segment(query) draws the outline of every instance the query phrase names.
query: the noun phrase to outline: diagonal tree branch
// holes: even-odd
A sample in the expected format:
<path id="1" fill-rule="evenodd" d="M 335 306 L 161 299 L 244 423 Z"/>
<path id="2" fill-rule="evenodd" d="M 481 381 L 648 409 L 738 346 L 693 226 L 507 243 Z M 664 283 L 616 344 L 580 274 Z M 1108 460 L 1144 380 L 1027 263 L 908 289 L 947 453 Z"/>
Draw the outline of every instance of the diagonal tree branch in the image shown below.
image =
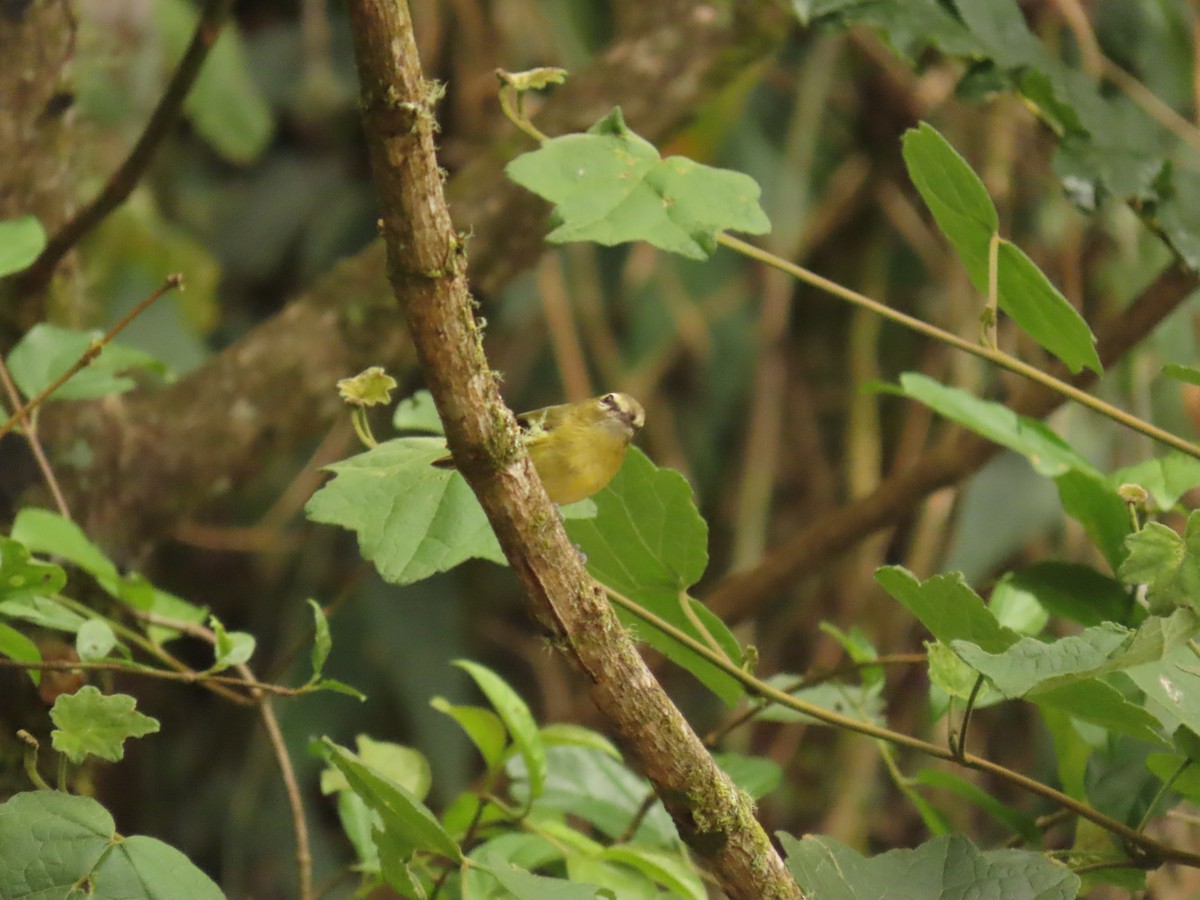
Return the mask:
<path id="1" fill-rule="evenodd" d="M 422 77 L 407 7 L 403 0 L 355 0 L 349 7 L 360 80 L 364 126 L 380 201 L 392 287 L 405 310 L 413 341 L 460 470 L 476 492 L 536 616 L 558 638 L 562 649 L 587 677 L 590 696 L 652 782 L 686 842 L 699 854 L 729 897 L 750 900 L 803 897 L 754 815 L 751 805 L 722 772 L 652 675 L 618 622 L 601 589 L 587 575 L 533 469 L 483 353 L 466 280 L 462 248 L 446 207 L 433 143 L 435 90 Z"/>

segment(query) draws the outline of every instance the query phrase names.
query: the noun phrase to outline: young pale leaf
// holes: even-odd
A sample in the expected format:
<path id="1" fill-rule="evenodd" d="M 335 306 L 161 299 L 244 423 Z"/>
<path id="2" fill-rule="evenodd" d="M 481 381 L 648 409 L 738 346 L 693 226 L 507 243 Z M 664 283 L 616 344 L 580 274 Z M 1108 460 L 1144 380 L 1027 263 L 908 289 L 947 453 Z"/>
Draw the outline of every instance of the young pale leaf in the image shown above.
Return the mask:
<path id="1" fill-rule="evenodd" d="M 179 851 L 150 837 L 117 835 L 112 817 L 95 799 L 46 790 L 15 795 L 0 806 L 0 883 L 4 897 L 57 897 L 82 896 L 74 887 L 87 884 L 89 896 L 144 900 L 225 900 L 220 888 Z"/>
<path id="2" fill-rule="evenodd" d="M 1109 481 L 1115 488 L 1128 483 L 1136 484 L 1150 493 L 1155 507 L 1160 510 L 1171 510 L 1184 494 L 1200 484 L 1200 460 L 1178 452 L 1172 451 L 1162 457 L 1146 460 L 1118 470 L 1110 476 Z"/>
<path id="3" fill-rule="evenodd" d="M 0 622 L 0 654 L 18 662 L 33 663 L 40 663 L 42 659 L 40 652 L 35 644 L 21 632 L 4 623 Z M 30 669 L 28 674 L 35 685 L 40 685 L 41 679 L 40 671 Z"/>
<path id="4" fill-rule="evenodd" d="M 101 332 L 79 332 L 40 322 L 26 333 L 9 354 L 8 363 L 13 379 L 25 397 L 32 398 L 49 386 L 76 363 L 100 336 Z M 146 353 L 111 341 L 92 362 L 57 389 L 51 396 L 51 400 L 86 400 L 125 392 L 134 388 L 137 382 L 121 373 L 140 368 L 165 376 L 167 371 L 163 363 Z"/>
<path id="5" fill-rule="evenodd" d="M 1200 511 L 1195 511 L 1189 516 L 1183 538 L 1170 528 L 1157 522 L 1150 522 L 1138 532 L 1130 535 L 1126 540 L 1127 556 L 1117 573 L 1126 585 L 1146 584 L 1149 608 L 1152 613 L 1165 614 L 1180 604 L 1195 608 L 1200 606 Z"/>
<path id="6" fill-rule="evenodd" d="M 743 662 L 742 650 L 727 627 L 701 604 L 688 596 L 686 590 L 700 578 L 707 564 L 707 525 L 695 507 L 690 486 L 679 473 L 655 466 L 639 449 L 632 448 L 616 478 L 594 498 L 598 514 L 593 518 L 567 521 L 567 532 L 585 554 L 589 571 L 601 582 L 705 644 L 714 641 L 736 666 Z M 716 666 L 618 606 L 617 615 L 642 639 L 690 672 L 731 706 L 744 693 L 739 683 Z M 692 616 L 702 624 L 707 634 L 698 630 Z"/>
<path id="7" fill-rule="evenodd" d="M 34 215 L 26 215 L 15 219 L 0 221 L 0 278 L 24 269 L 36 260 L 46 245 L 45 232 L 39 220 Z"/>
<path id="8" fill-rule="evenodd" d="M 432 461 L 446 454 L 443 441 L 433 438 L 405 438 L 386 442 L 364 453 L 327 467 L 336 476 L 309 500 L 305 513 L 315 522 L 340 526 L 356 532 L 363 557 L 372 562 L 386 582 L 405 585 L 451 568 L 474 556 L 502 564 L 505 560 L 488 521 L 469 487 L 458 473 L 431 466 Z"/>
<path id="9" fill-rule="evenodd" d="M 624 760 L 619 750 L 610 740 L 594 730 L 571 723 L 553 723 L 541 727 L 540 732 L 545 746 L 572 746 L 588 748 L 604 753 L 619 762 Z"/>
<path id="10" fill-rule="evenodd" d="M 95 686 L 87 685 L 74 694 L 62 694 L 56 699 L 50 715 L 57 728 L 51 734 L 53 747 L 78 765 L 88 756 L 93 755 L 112 762 L 120 761 L 123 757 L 125 740 L 158 732 L 160 727 L 157 720 L 136 711 L 136 699 L 124 694 L 104 695 Z"/>
<path id="11" fill-rule="evenodd" d="M 312 609 L 314 624 L 314 639 L 311 657 L 312 675 L 310 679 L 310 684 L 320 680 L 324 665 L 332 648 L 332 641 L 328 621 L 322 608 L 316 600 L 309 598 L 308 603 Z"/>
<path id="12" fill-rule="evenodd" d="M 252 656 L 256 646 L 256 640 L 253 635 L 243 632 L 228 632 L 217 616 L 210 616 L 209 623 L 216 637 L 214 649 L 215 659 L 211 671 L 215 672 L 247 662 Z"/>
<path id="13" fill-rule="evenodd" d="M 1020 416 L 1002 404 L 983 400 L 964 390 L 947 386 L 929 377 L 915 373 L 904 373 L 900 379 L 900 391 L 903 395 L 919 401 L 941 415 L 966 427 L 997 444 L 1025 456 L 1041 475 L 1056 477 L 1075 470 L 1100 475 L 1088 461 L 1039 420 Z"/>
<path id="14" fill-rule="evenodd" d="M 778 835 L 787 856 L 787 865 L 799 884 L 803 884 L 812 900 L 875 900 L 899 896 L 936 900 L 951 900 L 966 896 L 995 897 L 1007 900 L 1075 900 L 1081 880 L 1067 867 L 1036 852 L 1017 850 L 980 851 L 966 838 L 956 834 L 936 837 L 914 849 L 894 850 L 869 858 L 831 838 L 808 836 L 800 840 L 782 832 Z"/>
<path id="15" fill-rule="evenodd" d="M 534 718 L 528 707 L 516 692 L 502 679 L 489 669 L 470 660 L 455 660 L 455 665 L 467 672 L 487 698 L 507 728 L 526 766 L 530 799 L 535 800 L 541 795 L 547 774 L 545 749 Z"/>
<path id="16" fill-rule="evenodd" d="M 950 641 L 953 649 L 967 664 L 985 676 L 1008 698 L 1021 697 L 1119 670 L 1128 669 L 1156 660 L 1200 631 L 1200 617 L 1190 609 L 1180 609 L 1167 618 L 1149 617 L 1136 631 L 1111 623 L 1105 623 L 1048 643 L 1024 637 L 1001 653 L 991 653 L 967 640 Z"/>
<path id="17" fill-rule="evenodd" d="M 461 847 L 445 831 L 430 811 L 411 792 L 367 765 L 355 755 L 326 737 L 322 739 L 330 762 L 342 772 L 352 790 L 364 800 L 380 817 L 385 829 L 391 832 L 399 846 L 439 853 L 459 863 L 462 859 Z"/>
<path id="18" fill-rule="evenodd" d="M 105 659 L 117 644 L 116 636 L 111 626 L 102 619 L 89 619 L 79 629 L 76 636 L 76 650 L 81 660 L 86 661 L 95 661 Z"/>
<path id="19" fill-rule="evenodd" d="M 715 250 L 717 234 L 727 229 L 759 234 L 769 231 L 770 224 L 758 201 L 760 187 L 747 175 L 701 165 L 683 157 L 661 158 L 654 146 L 628 129 L 618 108 L 582 134 L 571 134 L 544 142 L 540 149 L 521 155 L 508 164 L 505 172 L 512 180 L 555 204 L 552 230 L 547 239 L 552 242 L 593 241 L 607 245 L 639 240 L 693 259 L 705 259 Z"/>
<path id="20" fill-rule="evenodd" d="M 938 640 L 946 644 L 961 638 L 997 653 L 1017 642 L 1019 635 L 1000 624 L 978 595 L 965 582 L 959 573 L 939 575 L 922 582 L 902 567 L 890 566 L 876 570 L 876 580 L 894 598 L 907 607 Z"/>
<path id="21" fill-rule="evenodd" d="M 429 702 L 433 708 L 453 718 L 460 726 L 479 751 L 487 768 L 491 770 L 502 762 L 507 741 L 508 732 L 502 720 L 492 711 L 483 707 L 452 705 L 442 697 L 435 697 Z"/>

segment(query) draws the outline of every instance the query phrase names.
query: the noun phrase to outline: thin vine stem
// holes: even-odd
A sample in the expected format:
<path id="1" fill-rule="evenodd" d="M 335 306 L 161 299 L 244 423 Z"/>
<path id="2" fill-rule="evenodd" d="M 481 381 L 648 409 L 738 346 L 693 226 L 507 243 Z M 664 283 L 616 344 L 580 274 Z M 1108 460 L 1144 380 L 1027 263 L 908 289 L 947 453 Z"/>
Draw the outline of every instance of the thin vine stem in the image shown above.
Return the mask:
<path id="1" fill-rule="evenodd" d="M 183 288 L 183 275 L 177 273 L 168 276 L 162 286 L 140 301 L 131 309 L 100 338 L 92 342 L 76 362 L 36 396 L 14 412 L 0 427 L 0 439 L 15 426 L 29 417 L 49 397 L 78 372 L 90 365 L 108 343 L 137 317 L 162 296 L 170 290 Z"/>
<path id="2" fill-rule="evenodd" d="M 1064 793 L 1012 769 L 970 753 L 955 754 L 946 747 L 844 715 L 798 699 L 731 664 L 702 643 L 609 586 L 600 584 L 612 601 L 682 644 L 739 682 L 752 693 L 830 725 L 848 730 L 995 776 L 1025 791 L 1042 797 L 1098 825 L 1105 830 L 1158 859 L 1200 868 L 1200 854 L 1164 844 Z"/>
<path id="3" fill-rule="evenodd" d="M 1051 390 L 1134 431 L 1199 460 L 1200 446 L 1143 420 L 1076 387 L 1000 350 L 966 340 L 950 332 L 889 307 L 885 304 L 730 235 L 722 234 L 717 237 L 718 243 L 759 262 L 789 274 L 801 281 L 913 331 L 990 362 Z"/>

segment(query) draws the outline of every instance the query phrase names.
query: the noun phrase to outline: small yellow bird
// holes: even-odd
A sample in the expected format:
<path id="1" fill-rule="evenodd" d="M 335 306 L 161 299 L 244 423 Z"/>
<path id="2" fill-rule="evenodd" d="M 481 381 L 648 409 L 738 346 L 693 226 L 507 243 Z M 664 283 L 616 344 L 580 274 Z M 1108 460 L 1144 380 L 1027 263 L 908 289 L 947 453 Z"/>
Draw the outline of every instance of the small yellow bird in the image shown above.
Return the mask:
<path id="1" fill-rule="evenodd" d="M 640 403 L 628 394 L 615 392 L 576 403 L 551 406 L 518 415 L 517 420 L 523 431 L 526 448 L 552 502 L 564 506 L 590 497 L 606 486 L 620 469 L 631 441 L 645 421 L 645 412 Z M 433 461 L 438 468 L 455 468 L 452 458 L 448 456 Z"/>

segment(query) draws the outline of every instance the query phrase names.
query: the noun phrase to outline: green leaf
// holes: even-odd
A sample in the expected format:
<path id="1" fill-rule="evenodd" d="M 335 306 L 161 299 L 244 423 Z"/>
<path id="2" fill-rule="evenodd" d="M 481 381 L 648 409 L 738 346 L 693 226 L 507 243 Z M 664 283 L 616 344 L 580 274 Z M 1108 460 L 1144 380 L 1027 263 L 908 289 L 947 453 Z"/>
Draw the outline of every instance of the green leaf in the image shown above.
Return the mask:
<path id="1" fill-rule="evenodd" d="M 324 665 L 332 648 L 332 641 L 328 621 L 322 608 L 316 600 L 309 598 L 308 603 L 312 609 L 314 624 L 314 640 L 311 655 L 312 674 L 309 684 L 315 683 L 320 680 Z"/>
<path id="2" fill-rule="evenodd" d="M 256 639 L 250 634 L 243 632 L 227 632 L 223 624 L 216 616 L 210 616 L 209 623 L 216 637 L 214 649 L 215 661 L 210 671 L 215 672 L 247 662 L 252 656 L 256 646 Z"/>
<path id="3" fill-rule="evenodd" d="M 1200 386 L 1200 368 L 1177 364 L 1167 364 L 1162 367 L 1162 374 L 1188 384 Z"/>
<path id="4" fill-rule="evenodd" d="M 407 584 L 450 569 L 472 556 L 502 563 L 506 560 L 483 512 L 467 484 L 458 473 L 431 466 L 432 461 L 446 454 L 443 441 L 433 438 L 404 438 L 383 443 L 367 452 L 327 467 L 336 476 L 310 499 L 305 509 L 310 520 L 356 531 L 361 554 L 375 565 L 382 578 L 394 584 Z"/>
<path id="5" fill-rule="evenodd" d="M 606 754 L 618 762 L 622 761 L 623 757 L 617 747 L 610 740 L 594 730 L 571 723 L 553 723 L 541 727 L 540 732 L 543 744 L 548 747 L 553 746 L 572 746 L 590 748 Z"/>
<path id="6" fill-rule="evenodd" d="M 468 660 L 454 660 L 455 665 L 467 672 L 487 698 L 508 730 L 518 751 L 525 762 L 530 798 L 535 801 L 541 794 L 547 774 L 545 750 L 534 718 L 528 707 L 516 692 L 502 679 L 488 668 Z"/>
<path id="7" fill-rule="evenodd" d="M 546 749 L 548 773 L 543 793 L 533 806 L 535 812 L 551 810 L 583 819 L 613 840 L 622 835 L 652 790 L 648 781 L 602 751 L 576 746 L 554 746 Z M 655 802 L 630 840 L 645 845 L 674 849 L 681 846 L 674 825 L 661 803 Z M 513 781 L 513 794 L 520 800 L 527 797 L 524 760 L 517 757 L 509 760 L 507 770 Z"/>
<path id="8" fill-rule="evenodd" d="M 1194 803 L 1200 800 L 1200 766 L 1190 764 L 1181 773 L 1177 774 L 1181 764 L 1188 760 L 1188 757 L 1178 754 L 1162 753 L 1152 753 L 1146 757 L 1147 768 L 1163 783 L 1174 777 L 1171 789 Z"/>
<path id="9" fill-rule="evenodd" d="M 1025 842 L 1035 847 L 1042 844 L 1042 836 L 1034 817 L 1009 806 L 969 781 L 954 773 L 938 769 L 924 768 L 911 779 L 915 784 L 946 790 L 964 800 L 977 806 L 1002 825 L 1023 838 Z"/>
<path id="10" fill-rule="evenodd" d="M 687 900 L 706 900 L 708 894 L 698 874 L 688 861 L 674 854 L 633 844 L 620 844 L 605 848 L 601 854 L 601 859 L 622 864 L 638 871 L 675 896 Z"/>
<path id="11" fill-rule="evenodd" d="M 4 623 L 0 622 L 0 654 L 16 661 L 28 663 L 38 663 L 42 661 L 42 657 L 36 645 L 21 632 Z M 28 670 L 29 675 L 35 685 L 40 685 L 41 677 L 40 671 L 34 670 Z"/>
<path id="12" fill-rule="evenodd" d="M 160 727 L 157 720 L 136 711 L 136 699 L 125 694 L 103 695 L 95 686 L 85 685 L 77 693 L 58 695 L 50 714 L 56 728 L 51 734 L 53 747 L 78 765 L 91 755 L 113 762 L 123 759 L 125 740 L 158 732 Z"/>
<path id="13" fill-rule="evenodd" d="M 413 431 L 442 435 L 444 428 L 429 390 L 421 390 L 399 402 L 393 416 L 393 427 L 398 431 Z"/>
<path id="14" fill-rule="evenodd" d="M 1200 608 L 1200 511 L 1195 511 L 1189 516 L 1182 539 L 1175 531 L 1157 522 L 1151 522 L 1126 539 L 1127 556 L 1117 573 L 1124 583 L 1131 586 L 1145 584 L 1147 599 L 1151 613 L 1164 614 L 1177 606 L 1186 605 L 1192 608 Z"/>
<path id="15" fill-rule="evenodd" d="M 372 831 L 372 838 L 377 850 L 377 856 L 380 861 L 380 872 L 386 882 L 403 896 L 424 900 L 426 895 L 423 885 L 416 877 L 406 860 L 411 854 L 402 839 L 392 830 L 375 827 Z"/>
<path id="16" fill-rule="evenodd" d="M 73 331 L 46 323 L 39 323 L 31 328 L 10 352 L 7 362 L 15 382 L 26 398 L 32 398 L 48 387 L 79 360 L 102 334 L 98 331 L 88 332 Z M 146 353 L 111 341 L 91 363 L 73 376 L 50 396 L 50 400 L 87 400 L 129 391 L 136 386 L 135 380 L 122 374 L 139 368 L 165 376 L 167 371 L 163 363 Z"/>
<path id="17" fill-rule="evenodd" d="M 307 690 L 316 691 L 328 691 L 352 697 L 365 702 L 368 696 L 358 689 L 336 679 L 328 678 L 321 678 L 306 686 Z"/>
<path id="18" fill-rule="evenodd" d="M 259 157 L 270 141 L 274 128 L 270 107 L 252 76 L 244 44 L 235 23 L 231 21 L 226 24 L 209 50 L 208 57 L 184 103 L 184 110 L 201 136 L 227 161 L 247 165 Z M 180 58 L 195 26 L 197 10 L 184 0 L 165 0 L 153 8 L 164 41 L 167 58 Z"/>
<path id="19" fill-rule="evenodd" d="M 1146 709 L 1156 716 L 1166 731 L 1174 732 L 1181 724 L 1200 734 L 1200 667 L 1190 646 L 1174 648 L 1161 659 L 1128 670 L 1126 674 L 1146 695 Z"/>
<path id="20" fill-rule="evenodd" d="M 974 709 L 983 709 L 1003 701 L 1003 697 L 985 680 L 976 691 L 976 683 L 981 676 L 959 657 L 950 646 L 939 641 L 925 642 L 929 680 L 948 697 L 966 701 L 974 693 Z M 949 711 L 948 702 L 937 705 L 940 698 L 931 695 L 931 704 L 939 717 Z"/>
<path id="21" fill-rule="evenodd" d="M 638 449 L 632 447 L 623 466 L 611 483 L 594 497 L 597 511 L 593 519 L 567 521 L 567 532 L 584 553 L 589 571 L 602 584 L 614 590 L 707 645 L 709 638 L 697 629 L 688 610 L 697 618 L 735 666 L 743 663 L 741 648 L 727 627 L 705 607 L 686 594 L 689 587 L 701 578 L 707 563 L 707 525 L 695 507 L 690 486 L 679 473 L 657 467 Z M 730 706 L 744 695 L 741 685 L 722 670 L 630 613 L 617 606 L 617 615 L 636 635 L 689 671 Z"/>
<path id="22" fill-rule="evenodd" d="M 911 179 L 941 230 L 954 247 L 967 269 L 977 290 L 986 295 L 989 243 L 999 227 L 998 215 L 983 183 L 967 163 L 936 129 L 923 121 L 917 128 L 908 130 L 902 138 L 902 155 Z"/>
<path id="23" fill-rule="evenodd" d="M 1078 521 L 1115 572 L 1126 556 L 1124 541 L 1130 532 L 1131 524 L 1126 506 L 1117 493 L 1115 485 L 1100 475 L 1080 470 L 1072 470 L 1054 479 L 1064 511 Z"/>
<path id="24" fill-rule="evenodd" d="M 778 673 L 767 679 L 768 684 L 805 703 L 861 721 L 878 725 L 884 724 L 883 715 L 882 682 L 852 684 L 830 680 L 811 686 L 788 691 L 799 680 L 794 674 Z M 781 704 L 771 704 L 763 709 L 756 718 L 763 721 L 790 722 L 813 722 L 812 717 Z"/>
<path id="25" fill-rule="evenodd" d="M 1191 609 L 1179 609 L 1168 618 L 1150 617 L 1135 631 L 1113 623 L 1105 623 L 1048 643 L 1024 637 L 1001 653 L 990 653 L 968 640 L 951 641 L 951 647 L 969 665 L 986 676 L 1007 697 L 1019 697 L 1112 672 L 1137 666 L 1156 660 L 1200 631 L 1200 619 Z"/>
<path id="26" fill-rule="evenodd" d="M 1018 415 L 1002 404 L 983 400 L 966 391 L 944 385 L 934 379 L 915 373 L 903 373 L 900 378 L 900 391 L 903 395 L 919 401 L 941 415 L 966 427 L 997 444 L 1025 456 L 1037 472 L 1048 477 L 1056 477 L 1075 470 L 1099 475 L 1088 461 L 1039 420 Z"/>
<path id="27" fill-rule="evenodd" d="M 508 732 L 499 716 L 490 710 L 482 707 L 454 705 L 441 697 L 435 697 L 429 702 L 433 708 L 453 718 L 460 726 L 479 751 L 489 772 L 503 761 Z"/>
<path id="28" fill-rule="evenodd" d="M 105 621 L 101 619 L 90 619 L 79 628 L 76 638 L 76 650 L 80 659 L 86 662 L 101 660 L 108 656 L 117 644 L 117 638 L 111 626 Z"/>
<path id="29" fill-rule="evenodd" d="M 418 800 L 423 800 L 430 790 L 432 783 L 431 769 L 425 755 L 413 748 L 387 741 L 377 741 L 361 733 L 356 738 L 358 757 L 363 764 L 382 776 L 401 786 Z M 323 794 L 350 790 L 350 784 L 344 775 L 336 768 L 327 768 L 322 772 L 320 786 Z"/>
<path id="30" fill-rule="evenodd" d="M 34 215 L 26 215 L 19 218 L 0 221 L 0 278 L 25 269 L 36 260 L 46 246 L 46 234 L 39 220 Z"/>
<path id="31" fill-rule="evenodd" d="M 922 582 L 902 567 L 890 566 L 876 570 L 876 580 L 891 596 L 907 607 L 938 640 L 948 644 L 956 640 L 963 640 L 998 653 L 1014 644 L 1020 637 L 1012 630 L 1001 626 L 982 600 L 965 582 L 960 573 L 939 575 Z"/>
<path id="32" fill-rule="evenodd" d="M 537 875 L 514 866 L 506 866 L 502 864 L 488 870 L 511 895 L 519 900 L 604 900 L 608 892 L 602 893 L 599 887 L 567 880 Z"/>
<path id="33" fill-rule="evenodd" d="M 942 231 L 958 253 L 976 290 L 986 296 L 989 290 L 990 244 L 999 227 L 996 211 L 981 180 L 956 151 L 932 126 L 922 122 L 917 129 L 906 132 L 902 144 L 902 153 L 911 178 Z M 1038 343 L 1064 361 L 1074 373 L 1085 366 L 1100 374 L 1102 367 L 1094 346 L 1095 338 L 1080 315 L 1025 254 L 1008 240 L 999 240 L 996 264 L 998 306 Z"/>
<path id="34" fill-rule="evenodd" d="M 1023 251 L 1007 240 L 1001 240 L 998 253 L 998 305 L 1020 328 L 1041 346 L 1064 362 L 1074 374 L 1086 367 L 1099 375 L 1103 373 L 1103 366 L 1095 348 L 1096 339 L 1085 321 L 1072 305 Z"/>
<path id="35" fill-rule="evenodd" d="M 813 900 L 880 900 L 884 898 L 920 898 L 924 900 L 952 900 L 966 896 L 995 897 L 1007 900 L 1075 900 L 1081 880 L 1065 866 L 1036 852 L 1009 849 L 980 852 L 967 838 L 957 835 L 937 836 L 914 850 L 900 849 L 867 858 L 830 837 L 807 836 L 800 840 L 781 832 L 778 836 L 786 852 L 788 868 Z"/>
<path id="36" fill-rule="evenodd" d="M 368 766 L 354 754 L 325 737 L 321 740 L 329 755 L 329 761 L 342 772 L 352 790 L 364 800 L 380 817 L 384 827 L 401 846 L 439 853 L 456 862 L 462 862 L 461 848 L 445 831 L 430 811 L 414 795 L 399 784 Z"/>
<path id="37" fill-rule="evenodd" d="M 1077 719 L 1100 727 L 1112 732 L 1151 742 L 1162 742 L 1162 736 L 1158 729 L 1158 720 L 1143 707 L 1128 700 L 1111 684 L 1098 678 L 1089 678 L 1036 693 L 1035 702 L 1042 706 L 1054 706 Z"/>
<path id="38" fill-rule="evenodd" d="M 655 147 L 628 129 L 619 109 L 615 109 L 585 134 L 572 134 L 546 141 L 538 150 L 523 154 L 508 164 L 505 172 L 512 180 L 555 204 L 552 221 L 555 226 L 546 239 L 552 242 L 594 241 L 608 246 L 642 239 L 661 249 L 703 261 L 715 250 L 717 234 L 727 229 L 759 234 L 768 232 L 770 225 L 758 202 L 760 187 L 748 176 L 699 164 L 680 156 L 661 159 Z"/>
<path id="39" fill-rule="evenodd" d="M 49 598 L 60 592 L 66 585 L 66 573 L 58 566 L 31 559 L 30 551 L 23 542 L 5 537 L 0 537 L 0 600 L 22 601 L 32 598 Z"/>
<path id="40" fill-rule="evenodd" d="M 75 634 L 84 623 L 86 619 L 52 598 L 29 596 L 24 598 L 0 600 L 0 617 L 21 620 L 41 627 L 53 629 Z"/>
<path id="41" fill-rule="evenodd" d="M 154 838 L 117 835 L 111 815 L 93 799 L 45 790 L 18 794 L 0 805 L 0 881 L 5 897 L 50 898 L 81 896 L 79 885 L 90 885 L 89 896 L 130 900 L 225 900 L 221 890 L 180 852 Z"/>
<path id="42" fill-rule="evenodd" d="M 723 771 L 729 776 L 736 786 L 756 800 L 774 791 L 782 782 L 782 770 L 776 763 L 763 757 L 749 756 L 733 752 L 713 753 L 714 760 Z"/>
<path id="43" fill-rule="evenodd" d="M 1088 566 L 1079 564 L 1049 561 L 1034 564 L 1003 575 L 993 591 L 992 604 L 994 610 L 998 595 L 1011 594 L 1027 597 L 1047 612 L 1084 626 L 1094 626 L 1106 621 L 1128 624 L 1133 600 L 1128 591 L 1117 581 L 1100 573 Z"/>
<path id="44" fill-rule="evenodd" d="M 382 821 L 358 795 L 349 790 L 337 792 L 337 805 L 338 815 L 344 832 L 354 847 L 358 860 L 357 868 L 364 872 L 373 873 L 380 873 L 381 869 L 379 854 L 372 831 L 375 825 Z M 322 784 L 326 773 L 322 772 Z"/>

